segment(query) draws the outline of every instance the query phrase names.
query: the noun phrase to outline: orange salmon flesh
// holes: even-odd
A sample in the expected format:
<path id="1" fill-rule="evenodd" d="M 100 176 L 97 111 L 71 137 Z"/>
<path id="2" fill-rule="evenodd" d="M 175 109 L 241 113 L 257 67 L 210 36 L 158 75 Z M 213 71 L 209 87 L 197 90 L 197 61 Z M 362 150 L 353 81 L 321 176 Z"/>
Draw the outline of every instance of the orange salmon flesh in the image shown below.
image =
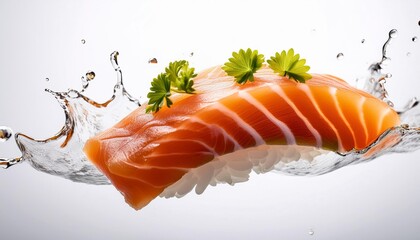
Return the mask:
<path id="1" fill-rule="evenodd" d="M 311 146 L 332 151 L 344 152 L 363 149 L 370 145 L 386 130 L 399 124 L 399 116 L 389 105 L 365 92 L 352 87 L 344 81 L 333 76 L 316 74 L 305 83 L 299 83 L 284 77 L 279 76 L 266 66 L 254 74 L 255 81 L 240 86 L 218 66 L 202 72 L 194 79 L 196 94 L 178 94 L 172 96 L 173 104 L 170 108 L 164 107 L 155 114 L 146 114 L 144 104 L 111 128 L 89 139 L 85 145 L 84 150 L 89 160 L 103 172 L 124 196 L 127 203 L 135 209 L 140 209 L 161 194 L 163 190 L 176 182 L 189 171 L 210 162 L 216 157 L 240 150 L 262 145 L 294 145 Z"/>

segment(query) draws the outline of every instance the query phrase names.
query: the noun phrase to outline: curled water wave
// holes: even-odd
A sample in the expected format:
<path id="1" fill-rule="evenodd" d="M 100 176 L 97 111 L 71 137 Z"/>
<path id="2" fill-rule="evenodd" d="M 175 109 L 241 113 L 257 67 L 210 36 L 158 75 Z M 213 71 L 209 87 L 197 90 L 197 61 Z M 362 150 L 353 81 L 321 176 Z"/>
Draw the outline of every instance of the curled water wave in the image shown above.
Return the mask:
<path id="1" fill-rule="evenodd" d="M 47 89 L 45 90 L 54 96 L 64 111 L 65 117 L 65 124 L 59 132 L 50 138 L 42 140 L 38 140 L 21 133 L 15 135 L 16 142 L 19 148 L 22 153 L 21 157 L 6 159 L 0 159 L 0 164 L 3 168 L 7 168 L 20 162 L 27 161 L 37 170 L 50 174 L 66 178 L 76 182 L 80 182 L 100 185 L 105 184 L 109 184 L 109 180 L 90 163 L 86 158 L 82 150 L 83 146 L 87 139 L 101 131 L 110 127 L 136 108 L 140 105 L 139 101 L 131 96 L 125 89 L 123 84 L 122 73 L 117 61 L 118 52 L 111 53 L 111 62 L 117 74 L 117 82 L 114 87 L 114 91 L 112 97 L 107 101 L 103 103 L 98 103 L 82 94 L 87 86 L 83 88 L 80 92 L 76 90 L 70 90 L 66 92 L 57 92 Z"/>

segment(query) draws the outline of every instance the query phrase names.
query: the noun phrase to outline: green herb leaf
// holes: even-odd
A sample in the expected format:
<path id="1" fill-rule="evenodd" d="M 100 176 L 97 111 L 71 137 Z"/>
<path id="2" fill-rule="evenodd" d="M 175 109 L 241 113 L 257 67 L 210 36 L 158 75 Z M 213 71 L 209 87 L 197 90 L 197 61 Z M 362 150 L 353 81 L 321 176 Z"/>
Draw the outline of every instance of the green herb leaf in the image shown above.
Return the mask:
<path id="1" fill-rule="evenodd" d="M 195 90 L 193 87 L 194 82 L 192 78 L 198 75 L 194 73 L 195 69 L 189 67 L 189 63 L 184 60 L 169 62 L 169 66 L 165 68 L 165 73 L 159 74 L 157 78 L 154 78 L 151 84 L 152 86 L 147 96 L 149 99 L 149 105 L 146 109 L 146 113 L 153 112 L 158 112 L 165 102 L 168 109 L 173 103 L 170 99 L 172 92 L 185 93 L 192 94 Z"/>
<path id="2" fill-rule="evenodd" d="M 165 71 L 169 78 L 172 83 L 174 84 L 175 88 L 176 89 L 172 89 L 177 92 L 192 93 L 195 91 L 192 87 L 194 83 L 192 79 L 193 78 L 198 75 L 194 73 L 195 69 L 194 68 L 190 68 L 189 65 L 188 61 L 182 60 L 179 61 L 175 61 L 168 64 L 170 65 L 165 69 Z"/>
<path id="3" fill-rule="evenodd" d="M 229 62 L 226 62 L 222 68 L 229 76 L 235 77 L 236 82 L 240 84 L 244 84 L 248 81 L 253 82 L 254 80 L 253 74 L 259 69 L 260 69 L 264 61 L 264 57 L 262 54 L 258 54 L 257 50 L 252 51 L 249 47 L 247 50 L 240 49 L 239 52 L 232 52 L 232 58 L 229 58 Z"/>
<path id="4" fill-rule="evenodd" d="M 162 73 L 157 76 L 158 77 L 153 79 L 152 84 L 151 82 L 152 87 L 150 88 L 151 92 L 148 93 L 147 96 L 149 99 L 149 103 L 148 101 L 149 106 L 146 109 L 146 113 L 148 113 L 152 111 L 155 112 L 159 111 L 159 110 L 163 105 L 165 102 L 167 107 L 169 107 L 173 104 L 169 97 L 171 96 L 171 82 L 167 74 Z"/>
<path id="5" fill-rule="evenodd" d="M 301 55 L 297 54 L 295 56 L 293 48 L 290 48 L 287 53 L 283 50 L 280 55 L 277 51 L 275 55 L 268 60 L 267 61 L 271 69 L 278 73 L 282 76 L 286 76 L 290 79 L 294 79 L 295 80 L 303 83 L 312 77 L 308 72 L 310 68 L 309 66 L 305 65 L 306 61 L 305 59 L 299 59 Z"/>

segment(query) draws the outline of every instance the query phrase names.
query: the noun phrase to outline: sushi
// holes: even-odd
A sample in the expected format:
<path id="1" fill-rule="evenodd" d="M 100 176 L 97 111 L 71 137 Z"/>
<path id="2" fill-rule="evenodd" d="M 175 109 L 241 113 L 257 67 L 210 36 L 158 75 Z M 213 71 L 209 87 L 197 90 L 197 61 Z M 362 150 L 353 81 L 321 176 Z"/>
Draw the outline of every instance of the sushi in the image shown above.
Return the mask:
<path id="1" fill-rule="evenodd" d="M 202 193 L 208 185 L 214 185 L 221 182 L 233 183 L 246 181 L 250 171 L 257 168 L 261 172 L 269 171 L 274 168 L 280 155 L 292 161 L 301 156 L 308 155 L 315 156 L 310 152 L 329 151 L 344 153 L 353 150 L 363 149 L 370 145 L 386 130 L 400 123 L 398 114 L 386 103 L 363 91 L 353 88 L 343 80 L 330 75 L 313 74 L 311 79 L 303 83 L 297 82 L 276 74 L 266 64 L 253 75 L 255 81 L 240 85 L 219 66 L 202 71 L 194 79 L 195 94 L 173 94 L 172 99 L 173 104 L 170 108 L 164 107 L 152 114 L 148 113 L 144 104 L 111 128 L 93 137 L 86 142 L 84 150 L 89 160 L 104 173 L 125 198 L 126 202 L 135 209 L 141 209 L 157 197 L 183 196 L 194 188 L 197 193 Z M 229 165 L 229 171 L 224 171 L 225 165 Z M 238 161 L 246 158 L 250 161 Z"/>

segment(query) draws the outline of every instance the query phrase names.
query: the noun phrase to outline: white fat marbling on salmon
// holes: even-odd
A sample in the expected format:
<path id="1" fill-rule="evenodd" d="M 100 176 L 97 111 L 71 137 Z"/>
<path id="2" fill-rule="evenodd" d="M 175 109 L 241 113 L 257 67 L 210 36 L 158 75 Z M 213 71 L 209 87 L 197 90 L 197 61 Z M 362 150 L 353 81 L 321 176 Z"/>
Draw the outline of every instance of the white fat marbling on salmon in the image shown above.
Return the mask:
<path id="1" fill-rule="evenodd" d="M 287 104 L 294 110 L 296 114 L 305 124 L 308 129 L 312 134 L 314 137 L 316 141 L 316 147 L 320 148 L 322 145 L 322 138 L 318 131 L 316 130 L 308 119 L 298 108 L 293 102 L 284 92 L 282 88 L 277 85 L 273 85 L 269 87 L 277 94 L 284 99 Z"/>
<path id="2" fill-rule="evenodd" d="M 375 133 L 380 134 L 381 134 L 381 130 L 383 126 L 384 122 L 384 120 L 388 114 L 391 114 L 392 112 L 391 108 L 387 108 L 386 110 L 382 112 L 378 120 L 377 128 L 377 132 Z"/>
<path id="3" fill-rule="evenodd" d="M 320 115 L 327 123 L 334 132 L 338 140 L 339 151 L 344 149 L 342 145 L 342 139 L 337 129 L 333 123 L 327 118 L 320 108 L 315 98 L 314 98 L 310 89 L 306 84 L 299 84 L 298 87 L 300 89 L 305 92 L 305 93 L 311 101 L 311 102 Z"/>
<path id="4" fill-rule="evenodd" d="M 224 105 L 219 102 L 218 102 L 211 106 L 213 107 L 213 108 L 218 110 L 223 114 L 235 121 L 239 126 L 250 134 L 254 139 L 256 143 L 256 145 L 260 145 L 265 144 L 265 142 L 260 134 L 251 126 L 246 122 L 236 113 L 228 108 Z"/>
<path id="5" fill-rule="evenodd" d="M 366 102 L 366 98 L 364 97 L 360 97 L 360 99 L 357 103 L 357 107 L 359 108 L 358 115 L 359 113 L 360 122 L 363 128 L 365 136 L 365 140 L 364 144 L 366 144 L 369 138 L 369 135 L 365 118 L 364 114 L 363 107 Z"/>
<path id="6" fill-rule="evenodd" d="M 329 93 L 330 93 L 333 100 L 334 105 L 336 108 L 337 112 L 339 115 L 343 120 L 346 126 L 349 130 L 351 132 L 353 139 L 354 144 L 356 141 L 356 136 L 354 131 L 349 122 L 345 116 L 341 108 L 340 106 L 339 108 L 339 103 L 336 95 L 337 93 L 337 89 L 335 88 L 329 88 Z"/>
<path id="7" fill-rule="evenodd" d="M 245 100 L 252 105 L 262 112 L 266 117 L 282 131 L 286 139 L 287 144 L 291 145 L 295 145 L 296 141 L 294 136 L 289 127 L 283 122 L 278 119 L 269 111 L 268 111 L 266 107 L 262 104 L 246 91 L 238 91 L 238 96 Z"/>
<path id="8" fill-rule="evenodd" d="M 191 116 L 189 119 L 190 122 L 196 122 L 201 124 L 204 125 L 210 129 L 220 132 L 224 137 L 225 139 L 225 141 L 229 141 L 233 143 L 234 145 L 234 149 L 232 150 L 236 151 L 242 149 L 243 149 L 240 145 L 235 138 L 234 138 L 229 134 L 226 131 L 223 127 L 217 124 L 212 123 L 212 124 L 207 123 L 197 116 Z"/>
<path id="9" fill-rule="evenodd" d="M 213 146 L 210 146 L 206 143 L 205 142 L 194 139 L 182 139 L 174 138 L 171 138 L 163 140 L 158 140 L 157 142 L 158 144 L 162 143 L 175 142 L 183 142 L 181 143 L 190 142 L 197 143 L 209 150 L 207 151 L 215 156 L 219 155 L 218 154 L 215 150 Z M 152 156 L 155 157 L 161 155 L 153 153 L 148 156 Z M 169 154 L 164 154 L 167 155 L 171 155 Z"/>

